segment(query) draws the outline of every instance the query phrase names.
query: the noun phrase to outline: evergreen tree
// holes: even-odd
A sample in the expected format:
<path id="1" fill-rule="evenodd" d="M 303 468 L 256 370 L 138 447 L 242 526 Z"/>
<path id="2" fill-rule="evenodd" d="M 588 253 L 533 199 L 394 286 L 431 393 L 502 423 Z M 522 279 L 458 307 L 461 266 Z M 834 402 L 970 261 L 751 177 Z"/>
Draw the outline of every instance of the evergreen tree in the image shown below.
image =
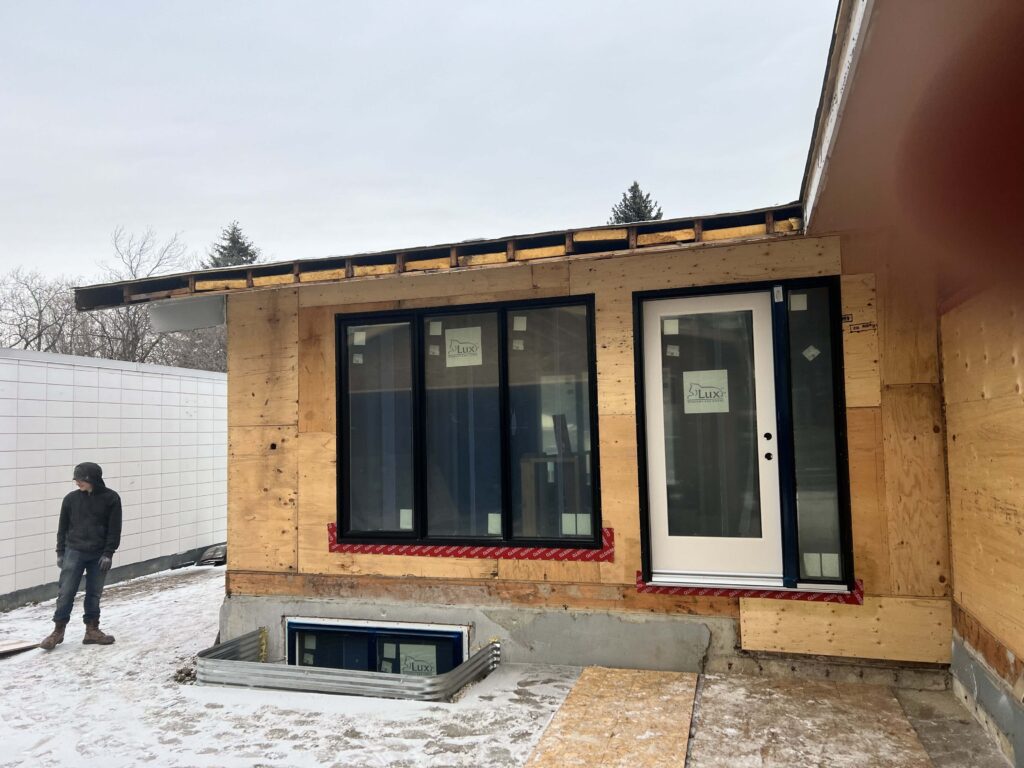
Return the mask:
<path id="1" fill-rule="evenodd" d="M 243 234 L 237 222 L 233 221 L 229 227 L 225 228 L 222 232 L 220 241 L 213 245 L 207 259 L 203 264 L 203 268 L 219 268 L 246 265 L 255 263 L 259 259 L 260 251 Z"/>
<path id="2" fill-rule="evenodd" d="M 662 219 L 662 210 L 659 204 L 651 199 L 651 195 L 642 191 L 638 183 L 634 181 L 627 192 L 623 193 L 621 201 L 613 207 L 609 224 L 623 224 L 643 221 L 658 220 Z"/>

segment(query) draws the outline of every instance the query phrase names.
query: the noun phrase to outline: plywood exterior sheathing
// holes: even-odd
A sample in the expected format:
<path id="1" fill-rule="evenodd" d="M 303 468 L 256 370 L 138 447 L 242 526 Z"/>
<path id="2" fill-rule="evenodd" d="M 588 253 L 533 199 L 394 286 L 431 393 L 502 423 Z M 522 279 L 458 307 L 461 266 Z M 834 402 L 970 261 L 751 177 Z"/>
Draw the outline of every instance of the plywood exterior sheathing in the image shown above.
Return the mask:
<path id="1" fill-rule="evenodd" d="M 784 238 L 739 244 L 655 246 L 620 253 L 507 261 L 484 268 L 349 278 L 229 296 L 229 370 L 235 374 L 230 391 L 232 427 L 278 430 L 288 450 L 268 456 L 260 452 L 268 433 L 245 433 L 253 448 L 239 447 L 231 479 L 240 499 L 231 512 L 239 536 L 250 540 L 232 552 L 230 590 L 311 592 L 374 589 L 383 595 L 460 594 L 526 605 L 556 604 L 584 608 L 738 615 L 737 599 L 640 595 L 634 586 L 641 553 L 635 393 L 632 294 L 640 291 L 836 275 L 843 269 L 838 238 Z M 590 294 L 595 295 L 602 524 L 615 530 L 616 554 L 612 563 L 527 562 L 340 554 L 327 551 L 327 526 L 337 515 L 336 381 L 335 314 Z M 886 306 L 899 306 L 899 293 L 885 297 L 887 271 L 865 260 L 842 280 L 843 311 L 850 319 L 845 345 L 848 435 L 856 570 L 871 598 L 931 597 L 947 608 L 948 566 L 940 553 L 946 543 L 941 457 L 943 434 L 937 387 L 926 382 L 889 384 L 884 378 Z M 913 609 L 902 620 L 903 633 L 929 638 L 935 630 L 928 612 Z M 258 476 L 270 468 L 284 484 L 259 485 Z M 789 602 L 768 601 L 758 611 L 791 610 Z M 277 550 L 271 544 L 291 525 L 291 542 Z M 268 510 L 253 518 L 252 504 L 270 502 Z M 865 607 L 863 616 L 889 616 Z M 887 652 L 887 645 L 877 644 L 874 653 Z M 901 319 L 915 314 L 901 308 Z M 905 333 L 888 339 L 917 337 Z"/>
<path id="2" fill-rule="evenodd" d="M 946 412 L 951 534 L 955 600 L 981 627 L 1019 658 L 1024 658 L 1024 297 L 1023 286 L 998 287 L 980 294 L 942 316 L 943 382 Z"/>
<path id="3" fill-rule="evenodd" d="M 742 646 L 745 650 L 766 651 L 916 662 L 949 663 L 951 650 L 951 606 L 948 600 L 935 598 L 867 597 L 863 606 L 810 602 L 741 598 L 741 628 Z"/>

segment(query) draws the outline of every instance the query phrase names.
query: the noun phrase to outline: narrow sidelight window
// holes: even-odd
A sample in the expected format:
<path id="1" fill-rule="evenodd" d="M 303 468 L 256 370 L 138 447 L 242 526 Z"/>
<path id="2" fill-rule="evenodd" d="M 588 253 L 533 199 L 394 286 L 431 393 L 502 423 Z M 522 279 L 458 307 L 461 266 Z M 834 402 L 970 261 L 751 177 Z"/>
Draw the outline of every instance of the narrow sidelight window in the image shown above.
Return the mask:
<path id="1" fill-rule="evenodd" d="M 342 437 L 344 454 L 348 457 L 348 481 L 344 484 L 350 516 L 350 529 L 356 531 L 412 531 L 414 523 L 413 446 L 413 405 L 412 332 L 410 322 L 352 325 L 346 329 L 346 361 L 347 380 L 344 392 L 347 402 L 347 431 Z"/>
<path id="2" fill-rule="evenodd" d="M 511 508 L 514 536 L 527 538 L 592 537 L 591 441 L 587 311 L 585 306 L 572 306 L 510 311 L 506 317 L 508 361 L 511 480 Z"/>
<path id="3" fill-rule="evenodd" d="M 499 370 L 498 315 L 492 312 L 426 317 L 423 321 L 425 356 L 425 462 L 429 535 L 453 537 L 500 537 L 502 532 L 501 446 Z"/>
<path id="4" fill-rule="evenodd" d="M 839 488 L 837 469 L 833 350 L 831 340 L 832 324 L 829 289 L 823 286 L 789 291 L 789 333 L 792 421 L 801 579 L 839 579 L 843 575 Z"/>

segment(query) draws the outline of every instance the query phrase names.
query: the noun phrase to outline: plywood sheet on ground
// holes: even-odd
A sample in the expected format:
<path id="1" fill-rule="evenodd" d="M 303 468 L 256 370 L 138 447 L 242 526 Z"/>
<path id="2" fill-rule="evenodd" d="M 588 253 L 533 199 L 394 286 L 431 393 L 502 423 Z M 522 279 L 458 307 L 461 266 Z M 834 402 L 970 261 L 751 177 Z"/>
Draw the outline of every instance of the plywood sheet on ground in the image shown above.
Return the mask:
<path id="1" fill-rule="evenodd" d="M 696 768 L 872 768 L 883 765 L 892 768 L 932 768 L 932 763 L 890 688 L 819 681 L 712 675 L 705 677 L 695 719 L 696 732 L 687 765 Z"/>
<path id="2" fill-rule="evenodd" d="M 748 650 L 937 663 L 949 663 L 952 634 L 951 602 L 942 598 L 886 598 L 866 596 L 862 606 L 812 602 L 742 598 L 740 611 L 742 648 Z"/>
<path id="3" fill-rule="evenodd" d="M 592 667 L 585 669 L 548 727 L 527 763 L 530 768 L 550 768 L 618 766 L 677 767 L 685 762 L 692 706 L 698 676 L 688 673 L 614 669 Z"/>

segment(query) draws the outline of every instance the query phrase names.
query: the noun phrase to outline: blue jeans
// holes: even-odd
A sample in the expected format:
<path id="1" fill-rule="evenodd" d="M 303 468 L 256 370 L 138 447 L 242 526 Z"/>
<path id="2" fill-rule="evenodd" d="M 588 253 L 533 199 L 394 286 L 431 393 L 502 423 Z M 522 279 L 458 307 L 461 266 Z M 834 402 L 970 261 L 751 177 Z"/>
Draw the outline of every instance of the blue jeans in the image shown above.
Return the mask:
<path id="1" fill-rule="evenodd" d="M 100 600 L 106 575 L 100 571 L 99 563 L 102 553 L 87 553 L 72 549 L 66 549 L 64 555 L 63 564 L 59 579 L 59 589 L 53 621 L 59 623 L 67 623 L 70 618 L 74 600 L 84 573 L 85 577 L 84 622 L 98 621 L 100 617 Z"/>

